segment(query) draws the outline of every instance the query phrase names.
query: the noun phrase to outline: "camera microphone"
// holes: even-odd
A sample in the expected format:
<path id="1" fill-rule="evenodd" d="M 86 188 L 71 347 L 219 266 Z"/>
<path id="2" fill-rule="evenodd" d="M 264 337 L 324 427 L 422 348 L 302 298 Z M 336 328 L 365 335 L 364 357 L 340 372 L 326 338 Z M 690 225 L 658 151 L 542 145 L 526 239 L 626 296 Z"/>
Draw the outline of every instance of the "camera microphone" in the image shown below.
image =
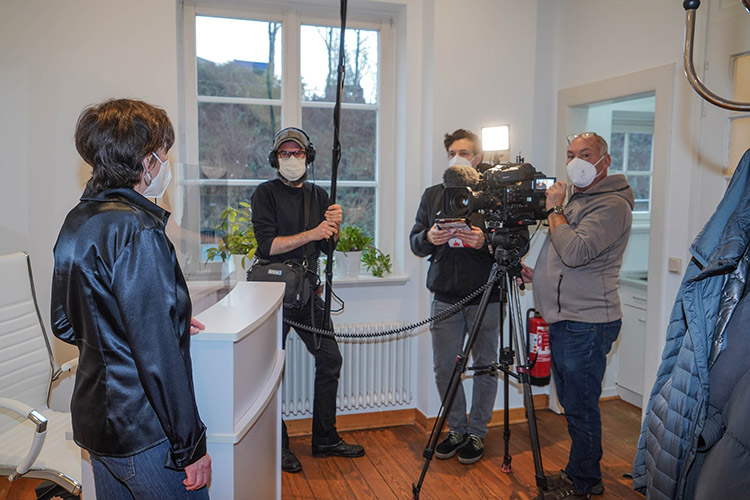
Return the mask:
<path id="1" fill-rule="evenodd" d="M 468 187 L 472 189 L 476 189 L 480 181 L 480 175 L 474 167 L 458 165 L 454 165 L 445 170 L 443 176 L 443 185 L 447 188 L 457 188 Z"/>

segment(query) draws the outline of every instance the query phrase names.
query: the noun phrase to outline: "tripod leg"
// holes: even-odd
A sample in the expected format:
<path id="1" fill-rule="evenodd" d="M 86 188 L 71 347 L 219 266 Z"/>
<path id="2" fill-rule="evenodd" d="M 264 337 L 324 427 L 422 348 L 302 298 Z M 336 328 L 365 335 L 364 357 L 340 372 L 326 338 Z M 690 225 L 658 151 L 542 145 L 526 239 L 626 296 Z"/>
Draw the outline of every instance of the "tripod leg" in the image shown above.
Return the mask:
<path id="1" fill-rule="evenodd" d="M 504 281 L 500 284 L 499 323 L 500 351 L 500 363 L 503 373 L 503 386 L 504 394 L 503 398 L 504 404 L 503 427 L 504 454 L 501 469 L 504 473 L 509 473 L 513 470 L 511 465 L 512 459 L 509 448 L 509 443 L 511 434 L 509 420 L 509 368 L 513 363 L 512 341 L 510 341 L 508 347 L 505 346 L 504 329 L 505 315 L 504 317 L 505 306 L 507 302 L 507 292 Z"/>
<path id="2" fill-rule="evenodd" d="M 547 486 L 543 466 L 531 386 L 528 367 L 521 365 L 528 361 L 528 351 L 524 341 L 523 322 L 520 307 L 518 287 L 514 277 L 507 275 L 506 282 L 509 290 L 510 316 L 512 335 L 519 363 L 517 368 L 523 389 L 526 414 L 529 426 L 530 438 L 535 469 L 535 476 L 539 494 L 538 498 L 542 499 Z"/>
<path id="3" fill-rule="evenodd" d="M 413 499 L 418 500 L 422 485 L 431 461 L 434 455 L 436 445 L 448 414 L 453 404 L 461 379 L 461 375 L 465 371 L 469 356 L 477 337 L 489 300 L 493 287 L 487 286 L 481 297 L 477 312 L 472 324 L 462 353 L 457 356 L 455 366 L 447 389 L 443 397 L 441 406 L 438 413 L 438 418 L 433 428 L 426 448 L 423 453 L 425 460 L 418 482 L 412 485 Z M 498 264 L 494 263 L 487 281 L 488 285 L 492 285 L 496 280 L 498 272 Z"/>
<path id="4" fill-rule="evenodd" d="M 509 418 L 509 374 L 504 371 L 504 431 L 503 435 L 504 443 L 504 453 L 503 462 L 501 468 L 502 472 L 509 473 L 513 470 L 511 465 L 512 459 L 509 450 L 509 444 L 511 432 L 510 433 Z"/>

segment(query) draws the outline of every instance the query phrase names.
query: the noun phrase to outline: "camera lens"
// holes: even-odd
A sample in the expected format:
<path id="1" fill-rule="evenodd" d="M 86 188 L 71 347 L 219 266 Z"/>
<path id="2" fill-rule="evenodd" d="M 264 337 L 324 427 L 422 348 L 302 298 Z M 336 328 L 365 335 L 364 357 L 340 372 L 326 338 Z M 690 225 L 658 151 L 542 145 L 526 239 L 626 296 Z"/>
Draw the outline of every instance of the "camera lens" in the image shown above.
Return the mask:
<path id="1" fill-rule="evenodd" d="M 460 217 L 467 216 L 471 213 L 470 209 L 471 201 L 468 193 L 464 191 L 458 191 L 448 199 L 448 210 L 452 217 Z"/>

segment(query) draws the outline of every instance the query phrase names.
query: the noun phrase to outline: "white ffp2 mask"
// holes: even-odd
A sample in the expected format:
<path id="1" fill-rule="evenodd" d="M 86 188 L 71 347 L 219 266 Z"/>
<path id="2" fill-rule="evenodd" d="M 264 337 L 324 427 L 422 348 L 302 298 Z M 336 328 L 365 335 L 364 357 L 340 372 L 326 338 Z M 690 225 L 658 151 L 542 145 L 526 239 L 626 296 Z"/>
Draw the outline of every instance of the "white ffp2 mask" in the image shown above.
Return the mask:
<path id="1" fill-rule="evenodd" d="M 159 171 L 156 176 L 152 178 L 147 169 L 145 175 L 150 182 L 142 194 L 144 197 L 151 198 L 162 198 L 172 178 L 171 168 L 169 160 L 162 162 L 156 154 L 152 153 L 155 158 L 159 161 L 160 165 Z"/>
<path id="2" fill-rule="evenodd" d="M 289 158 L 279 158 L 279 172 L 284 178 L 292 182 L 296 181 L 304 175 L 306 171 L 306 158 L 297 158 L 293 156 Z"/>
<path id="3" fill-rule="evenodd" d="M 471 162 L 471 160 L 467 159 L 462 156 L 458 155 L 453 156 L 455 157 L 449 159 L 448 165 L 449 167 L 456 166 L 466 166 L 471 167 L 473 166 Z"/>
<path id="4" fill-rule="evenodd" d="M 578 188 L 584 188 L 588 186 L 593 182 L 597 175 L 596 165 L 600 163 L 604 157 L 604 155 L 594 164 L 577 157 L 573 158 L 566 166 L 566 173 L 571 182 Z"/>

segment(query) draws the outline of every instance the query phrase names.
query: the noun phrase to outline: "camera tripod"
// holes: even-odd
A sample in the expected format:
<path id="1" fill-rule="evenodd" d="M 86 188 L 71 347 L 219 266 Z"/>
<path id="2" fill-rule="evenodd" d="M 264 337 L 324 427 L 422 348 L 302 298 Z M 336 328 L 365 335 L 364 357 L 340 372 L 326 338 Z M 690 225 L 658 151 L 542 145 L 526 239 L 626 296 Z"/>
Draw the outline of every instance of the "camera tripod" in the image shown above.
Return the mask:
<path id="1" fill-rule="evenodd" d="M 493 232 L 492 242 L 495 249 L 495 262 L 492 267 L 475 316 L 462 352 L 456 356 L 456 364 L 441 404 L 438 415 L 423 453 L 425 460 L 418 482 L 412 485 L 413 500 L 419 500 L 420 491 L 435 450 L 439 437 L 455 398 L 461 380 L 461 376 L 467 369 L 468 360 L 484 317 L 495 282 L 497 282 L 501 293 L 499 329 L 500 341 L 499 363 L 488 366 L 473 366 L 468 369 L 475 371 L 500 370 L 504 375 L 504 455 L 502 471 L 507 473 L 511 472 L 511 457 L 509 451 L 510 430 L 509 425 L 509 377 L 513 377 L 522 383 L 525 409 L 528 422 L 538 495 L 535 500 L 542 500 L 547 489 L 547 481 L 544 474 L 531 387 L 530 368 L 528 364 L 528 354 L 519 299 L 519 287 L 515 279 L 520 277 L 520 256 L 524 255 L 528 249 L 528 237 L 512 232 Z M 508 346 L 504 346 L 504 309 L 506 301 L 509 305 L 509 326 L 511 339 Z M 513 346 L 520 362 L 516 366 L 516 373 L 512 369 L 514 358 Z M 519 251 L 519 239 L 525 246 L 525 251 Z"/>

